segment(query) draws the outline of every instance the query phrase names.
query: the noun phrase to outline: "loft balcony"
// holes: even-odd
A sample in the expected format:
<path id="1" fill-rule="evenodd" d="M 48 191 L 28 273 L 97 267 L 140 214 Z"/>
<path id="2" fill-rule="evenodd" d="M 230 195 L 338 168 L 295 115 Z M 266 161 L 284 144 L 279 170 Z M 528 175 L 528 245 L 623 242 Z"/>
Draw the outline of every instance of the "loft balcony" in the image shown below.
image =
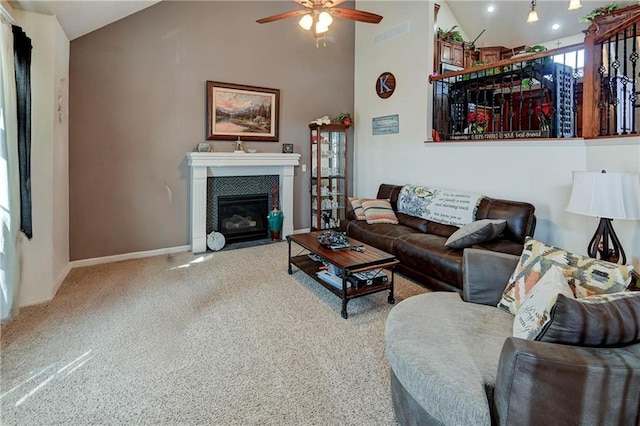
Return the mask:
<path id="1" fill-rule="evenodd" d="M 584 43 L 543 52 L 513 55 L 510 59 L 430 77 L 433 89 L 433 134 L 436 141 L 454 141 L 535 138 L 552 139 L 581 137 L 586 139 L 613 136 L 626 136 L 637 137 L 640 130 L 640 63 L 640 5 L 617 10 L 613 13 L 597 18 L 587 30 Z"/>

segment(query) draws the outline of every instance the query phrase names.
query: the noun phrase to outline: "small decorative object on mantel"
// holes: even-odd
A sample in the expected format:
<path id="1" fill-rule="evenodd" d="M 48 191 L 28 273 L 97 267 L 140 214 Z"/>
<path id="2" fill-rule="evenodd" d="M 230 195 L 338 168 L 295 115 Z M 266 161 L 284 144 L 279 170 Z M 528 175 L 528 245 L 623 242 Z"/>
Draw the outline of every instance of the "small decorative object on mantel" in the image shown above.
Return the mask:
<path id="1" fill-rule="evenodd" d="M 287 143 L 283 143 L 282 148 L 282 153 L 293 153 L 293 144 Z"/>
<path id="2" fill-rule="evenodd" d="M 199 143 L 197 146 L 197 152 L 210 152 L 211 150 L 211 146 L 207 143 Z"/>
<path id="3" fill-rule="evenodd" d="M 350 127 L 353 123 L 353 120 L 351 116 L 351 113 L 347 112 L 348 113 L 342 113 L 337 116 L 333 121 L 340 124 L 345 125 Z"/>
<path id="4" fill-rule="evenodd" d="M 239 136 L 237 140 L 235 146 L 234 153 L 243 153 L 245 152 L 242 145 L 242 141 L 241 141 Z"/>

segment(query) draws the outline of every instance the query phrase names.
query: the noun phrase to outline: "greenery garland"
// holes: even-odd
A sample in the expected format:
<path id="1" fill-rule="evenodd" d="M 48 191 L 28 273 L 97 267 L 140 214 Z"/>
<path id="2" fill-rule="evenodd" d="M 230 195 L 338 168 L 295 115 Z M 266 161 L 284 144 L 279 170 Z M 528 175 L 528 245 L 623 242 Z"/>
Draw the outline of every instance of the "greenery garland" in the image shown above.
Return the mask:
<path id="1" fill-rule="evenodd" d="M 580 19 L 579 22 L 584 23 L 589 23 L 599 16 L 605 15 L 610 13 L 618 9 L 618 5 L 615 3 L 611 3 L 611 4 L 601 7 L 594 9 L 588 14 Z"/>

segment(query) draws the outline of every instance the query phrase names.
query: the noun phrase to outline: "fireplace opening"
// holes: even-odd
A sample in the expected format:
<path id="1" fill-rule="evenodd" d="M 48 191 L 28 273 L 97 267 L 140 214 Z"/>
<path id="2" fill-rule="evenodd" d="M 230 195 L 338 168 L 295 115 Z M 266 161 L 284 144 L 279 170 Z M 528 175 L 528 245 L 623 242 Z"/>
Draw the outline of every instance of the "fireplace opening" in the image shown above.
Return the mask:
<path id="1" fill-rule="evenodd" d="M 218 231 L 224 235 L 227 243 L 264 239 L 268 238 L 268 226 L 266 220 L 268 212 L 268 194 L 251 194 L 246 195 L 222 196 L 218 197 Z"/>

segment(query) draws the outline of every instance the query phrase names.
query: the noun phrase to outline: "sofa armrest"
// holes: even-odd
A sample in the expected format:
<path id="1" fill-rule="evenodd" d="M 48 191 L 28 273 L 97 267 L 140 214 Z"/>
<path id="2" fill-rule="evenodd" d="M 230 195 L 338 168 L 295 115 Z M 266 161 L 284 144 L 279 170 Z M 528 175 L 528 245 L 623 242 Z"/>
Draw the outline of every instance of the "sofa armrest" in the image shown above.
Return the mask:
<path id="1" fill-rule="evenodd" d="M 502 348 L 495 385 L 493 413 L 497 425 L 628 424 L 640 424 L 640 404 L 638 397 L 640 390 L 640 344 L 617 348 L 589 348 L 532 341 L 509 337 Z"/>
<path id="2" fill-rule="evenodd" d="M 474 303 L 496 306 L 500 300 L 510 276 L 514 271 L 519 260 L 519 256 L 485 250 L 468 248 L 463 251 L 463 289 L 462 296 L 464 301 Z"/>

